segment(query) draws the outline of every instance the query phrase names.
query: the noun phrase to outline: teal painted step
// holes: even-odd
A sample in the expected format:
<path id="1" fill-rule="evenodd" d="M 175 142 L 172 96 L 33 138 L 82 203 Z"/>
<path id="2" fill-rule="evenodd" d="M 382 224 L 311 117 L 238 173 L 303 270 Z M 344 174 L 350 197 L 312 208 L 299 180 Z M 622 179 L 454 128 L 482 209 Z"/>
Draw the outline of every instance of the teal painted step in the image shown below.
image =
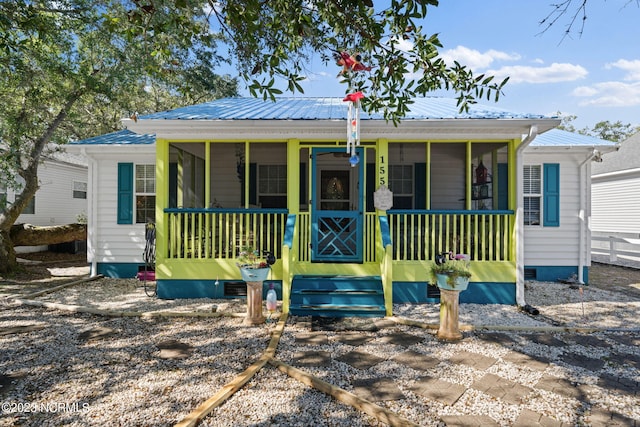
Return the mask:
<path id="1" fill-rule="evenodd" d="M 290 312 L 294 315 L 307 315 L 329 317 L 384 317 L 385 313 L 383 288 L 380 277 L 374 276 L 328 276 L 295 276 L 292 283 L 290 306 Z"/>

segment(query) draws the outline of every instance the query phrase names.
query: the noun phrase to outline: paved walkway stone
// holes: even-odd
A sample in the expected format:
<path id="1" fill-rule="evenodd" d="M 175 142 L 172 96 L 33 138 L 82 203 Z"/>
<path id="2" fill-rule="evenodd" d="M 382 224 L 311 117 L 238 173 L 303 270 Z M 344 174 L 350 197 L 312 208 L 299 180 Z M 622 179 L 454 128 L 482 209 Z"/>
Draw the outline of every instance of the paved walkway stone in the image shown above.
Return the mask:
<path id="1" fill-rule="evenodd" d="M 549 366 L 549 362 L 546 360 L 540 360 L 543 358 L 535 358 L 529 355 L 524 354 L 519 352 L 510 352 L 501 359 L 508 362 L 530 369 L 539 371 L 543 371 Z"/>
<path id="2" fill-rule="evenodd" d="M 598 386 L 617 393 L 633 395 L 640 396 L 640 382 L 625 378 L 609 374 L 601 374 L 598 380 Z"/>
<path id="3" fill-rule="evenodd" d="M 607 427 L 640 427 L 640 420 L 633 420 L 621 414 L 601 409 L 595 409 L 587 416 L 587 420 L 591 423 L 590 425 L 594 427 L 606 426 Z"/>
<path id="4" fill-rule="evenodd" d="M 622 344 L 630 346 L 640 346 L 640 337 L 626 334 L 613 334 L 608 337 Z"/>
<path id="5" fill-rule="evenodd" d="M 325 332 L 317 332 L 313 332 L 300 334 L 296 335 L 295 339 L 296 343 L 307 345 L 328 345 L 328 338 Z"/>
<path id="6" fill-rule="evenodd" d="M 568 424 L 562 422 L 546 416 L 537 413 L 528 409 L 524 409 L 520 414 L 512 426 L 513 427 L 562 427 L 568 426 Z"/>
<path id="7" fill-rule="evenodd" d="M 10 374 L 6 375 L 0 373 L 0 397 L 4 394 L 15 388 L 14 382 L 23 378 L 27 375 L 26 373 L 20 374 Z"/>
<path id="8" fill-rule="evenodd" d="M 532 342 L 539 344 L 546 345 L 554 347 L 563 347 L 569 345 L 565 342 L 549 334 L 529 334 L 527 335 L 523 335 L 524 338 Z"/>
<path id="9" fill-rule="evenodd" d="M 372 341 L 373 337 L 365 335 L 361 333 L 355 332 L 345 332 L 337 335 L 336 340 L 345 344 L 353 346 L 359 346 L 367 342 Z"/>
<path id="10" fill-rule="evenodd" d="M 576 399 L 580 401 L 585 401 L 589 389 L 588 386 L 576 385 L 564 378 L 555 377 L 549 375 L 545 375 L 536 383 L 535 388 L 536 388 L 551 392 L 567 397 Z"/>
<path id="11" fill-rule="evenodd" d="M 569 340 L 573 343 L 585 346 L 604 348 L 610 347 L 610 344 L 606 340 L 596 337 L 592 335 L 573 335 Z"/>
<path id="12" fill-rule="evenodd" d="M 612 364 L 620 366 L 627 365 L 634 367 L 636 369 L 640 369 L 640 356 L 635 355 L 626 353 L 610 353 L 608 360 Z"/>
<path id="13" fill-rule="evenodd" d="M 477 338 L 481 340 L 486 342 L 490 342 L 510 347 L 516 344 L 514 338 L 507 334 L 498 332 L 484 332 L 476 334 Z"/>
<path id="14" fill-rule="evenodd" d="M 598 359 L 588 357 L 580 354 L 572 353 L 566 353 L 561 356 L 560 359 L 563 362 L 570 365 L 576 366 L 592 371 L 597 371 L 603 368 L 605 361 Z"/>
<path id="15" fill-rule="evenodd" d="M 522 403 L 523 399 L 530 394 L 533 390 L 529 387 L 519 384 L 493 374 L 486 374 L 482 378 L 474 382 L 471 387 L 512 404 L 518 404 Z"/>
<path id="16" fill-rule="evenodd" d="M 454 364 L 458 364 L 461 363 L 472 367 L 479 370 L 485 370 L 492 366 L 497 360 L 497 359 L 466 351 L 462 351 L 455 354 L 449 358 L 449 361 Z"/>
<path id="17" fill-rule="evenodd" d="M 78 340 L 83 341 L 91 341 L 105 338 L 113 335 L 117 332 L 114 329 L 102 326 L 98 326 L 81 332 L 78 336 Z"/>
<path id="18" fill-rule="evenodd" d="M 176 340 L 168 340 L 158 343 L 157 345 L 160 350 L 159 357 L 163 359 L 183 359 L 187 358 L 192 355 L 193 348 L 188 344 L 180 342 Z"/>
<path id="19" fill-rule="evenodd" d="M 453 405 L 466 391 L 466 387 L 461 385 L 452 383 L 427 376 L 417 380 L 411 388 L 412 391 L 431 400 L 437 401 L 447 405 Z"/>
<path id="20" fill-rule="evenodd" d="M 426 371 L 436 366 L 440 363 L 439 359 L 414 351 L 410 350 L 397 355 L 392 360 L 396 362 L 407 366 L 413 369 Z"/>
<path id="21" fill-rule="evenodd" d="M 331 354 L 326 351 L 305 351 L 303 352 L 296 352 L 292 358 L 294 366 L 308 367 L 331 366 Z"/>
<path id="22" fill-rule="evenodd" d="M 336 360 L 346 363 L 352 366 L 357 369 L 367 369 L 385 360 L 385 359 L 360 350 L 355 350 L 338 357 Z"/>
<path id="23" fill-rule="evenodd" d="M 426 338 L 403 332 L 397 332 L 381 337 L 380 342 L 388 344 L 398 345 L 406 347 L 409 347 L 418 343 L 422 342 Z"/>
<path id="24" fill-rule="evenodd" d="M 393 379 L 389 378 L 372 378 L 370 379 L 359 379 L 352 382 L 354 389 L 354 393 L 359 396 L 372 402 L 399 400 L 406 398 Z"/>

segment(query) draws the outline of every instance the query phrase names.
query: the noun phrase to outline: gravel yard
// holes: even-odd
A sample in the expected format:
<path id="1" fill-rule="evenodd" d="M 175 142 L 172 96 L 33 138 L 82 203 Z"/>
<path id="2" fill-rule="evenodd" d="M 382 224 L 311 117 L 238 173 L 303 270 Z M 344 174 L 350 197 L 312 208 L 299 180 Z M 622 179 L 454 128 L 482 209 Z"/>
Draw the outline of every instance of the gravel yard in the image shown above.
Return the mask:
<path id="1" fill-rule="evenodd" d="M 556 283 L 529 282 L 526 286 L 526 302 L 540 310 L 540 316 L 527 315 L 513 306 L 461 304 L 460 323 L 467 326 L 464 339 L 456 343 L 439 342 L 435 337 L 439 305 L 395 305 L 394 316 L 432 325 L 422 328 L 382 319 L 352 319 L 346 330 L 339 321 L 335 327 L 318 326 L 309 318 L 288 318 L 274 358 L 361 397 L 381 386 L 370 379 L 385 379 L 398 395 L 391 399 L 368 396 L 376 404 L 419 426 L 456 425 L 457 417 L 487 418 L 496 425 L 519 425 L 533 413 L 549 425 L 605 425 L 613 419 L 630 426 L 640 418 L 639 390 L 640 378 L 640 300 L 631 293 L 612 292 L 599 285 L 579 287 Z M 0 282 L 0 426 L 173 426 L 235 378 L 260 357 L 268 345 L 275 322 L 251 328 L 242 324 L 245 300 L 161 300 L 147 297 L 139 281 L 103 279 L 81 283 L 30 299 L 39 302 L 122 312 L 197 313 L 199 317 L 117 317 L 12 303 L 3 296 L 29 293 L 52 285 L 40 283 L 21 288 L 15 278 Z M 267 364 L 242 388 L 203 419 L 201 425 L 214 426 L 300 425 L 351 426 L 379 425 L 379 420 L 304 384 Z M 514 401 L 495 397 L 480 385 L 498 377 L 528 391 L 527 398 Z M 422 387 L 426 376 L 460 388 L 462 393 L 454 402 L 443 402 L 428 396 Z M 565 381 L 580 394 L 553 393 L 546 384 Z M 427 358 L 433 362 L 417 367 L 410 359 Z M 611 377 L 636 388 L 610 386 Z M 491 360 L 485 366 L 467 364 L 469 360 Z M 310 357 L 326 356 L 325 360 L 308 361 Z M 587 328 L 601 329 L 587 334 Z M 574 328 L 566 333 L 559 327 Z M 396 342 L 399 337 L 410 342 Z"/>

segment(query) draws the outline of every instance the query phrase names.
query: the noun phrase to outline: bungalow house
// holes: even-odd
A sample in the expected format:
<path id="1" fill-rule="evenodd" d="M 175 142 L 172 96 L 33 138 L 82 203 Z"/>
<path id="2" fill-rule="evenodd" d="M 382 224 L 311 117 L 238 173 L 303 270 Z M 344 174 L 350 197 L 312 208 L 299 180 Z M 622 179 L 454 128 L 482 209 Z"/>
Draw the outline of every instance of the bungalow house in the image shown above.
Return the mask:
<path id="1" fill-rule="evenodd" d="M 592 203 L 593 207 L 592 222 L 593 243 L 594 253 L 601 254 L 608 254 L 612 247 L 617 254 L 627 258 L 631 257 L 637 259 L 640 255 L 640 133 L 636 133 L 621 143 L 618 151 L 604 156 L 604 162 L 595 164 L 592 170 Z"/>
<path id="2" fill-rule="evenodd" d="M 551 130 L 561 122 L 557 118 L 531 114 L 515 114 L 492 106 L 472 105 L 468 113 L 459 113 L 455 99 L 437 98 L 416 99 L 406 117 L 396 127 L 378 115 L 361 113 L 358 144 L 347 150 L 347 103 L 338 98 L 281 98 L 274 102 L 250 98 L 230 98 L 124 120 L 126 130 L 73 143 L 67 148 L 89 156 L 90 182 L 88 256 L 94 274 L 133 278 L 141 267 L 145 238 L 145 223 L 156 223 L 156 289 L 160 298 L 232 297 L 246 290 L 236 263 L 240 248 L 250 246 L 276 255 L 268 280 L 275 285 L 285 310 L 297 314 L 314 313 L 376 315 L 391 314 L 393 302 L 438 302 L 438 289 L 430 285 L 429 267 L 438 253 L 469 254 L 473 277 L 468 290 L 460 294 L 461 302 L 524 304 L 524 276 L 540 279 L 586 273 L 589 261 L 589 165 L 597 140 L 584 144 L 581 136 Z"/>

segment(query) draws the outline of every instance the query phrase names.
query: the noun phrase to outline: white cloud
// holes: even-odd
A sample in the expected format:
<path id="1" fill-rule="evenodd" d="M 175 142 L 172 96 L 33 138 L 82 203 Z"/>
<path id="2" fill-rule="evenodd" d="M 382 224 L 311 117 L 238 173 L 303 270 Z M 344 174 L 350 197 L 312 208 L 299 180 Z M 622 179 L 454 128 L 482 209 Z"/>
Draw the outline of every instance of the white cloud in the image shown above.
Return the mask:
<path id="1" fill-rule="evenodd" d="M 599 83 L 589 86 L 577 87 L 572 93 L 573 96 L 588 98 L 578 105 L 585 106 L 616 107 L 623 107 L 636 106 L 640 105 L 640 82 L 628 83 L 611 81 Z"/>
<path id="2" fill-rule="evenodd" d="M 640 60 L 632 60 L 632 61 L 621 59 L 615 62 L 606 64 L 604 67 L 608 69 L 617 68 L 627 72 L 623 80 L 630 81 L 640 81 Z"/>
<path id="3" fill-rule="evenodd" d="M 500 79 L 510 77 L 509 83 L 554 83 L 572 81 L 578 80 L 586 77 L 588 72 L 584 67 L 566 63 L 554 63 L 545 67 L 521 66 L 508 66 L 493 70 L 488 70 L 487 74 L 493 75 Z"/>
<path id="4" fill-rule="evenodd" d="M 473 70 L 486 68 L 491 65 L 494 61 L 511 61 L 520 59 L 520 55 L 516 54 L 508 54 L 508 53 L 491 49 L 485 52 L 482 52 L 462 46 L 458 46 L 453 49 L 450 49 L 440 53 L 440 57 L 449 65 L 453 64 L 454 61 L 458 61 L 460 64 L 465 65 Z"/>

